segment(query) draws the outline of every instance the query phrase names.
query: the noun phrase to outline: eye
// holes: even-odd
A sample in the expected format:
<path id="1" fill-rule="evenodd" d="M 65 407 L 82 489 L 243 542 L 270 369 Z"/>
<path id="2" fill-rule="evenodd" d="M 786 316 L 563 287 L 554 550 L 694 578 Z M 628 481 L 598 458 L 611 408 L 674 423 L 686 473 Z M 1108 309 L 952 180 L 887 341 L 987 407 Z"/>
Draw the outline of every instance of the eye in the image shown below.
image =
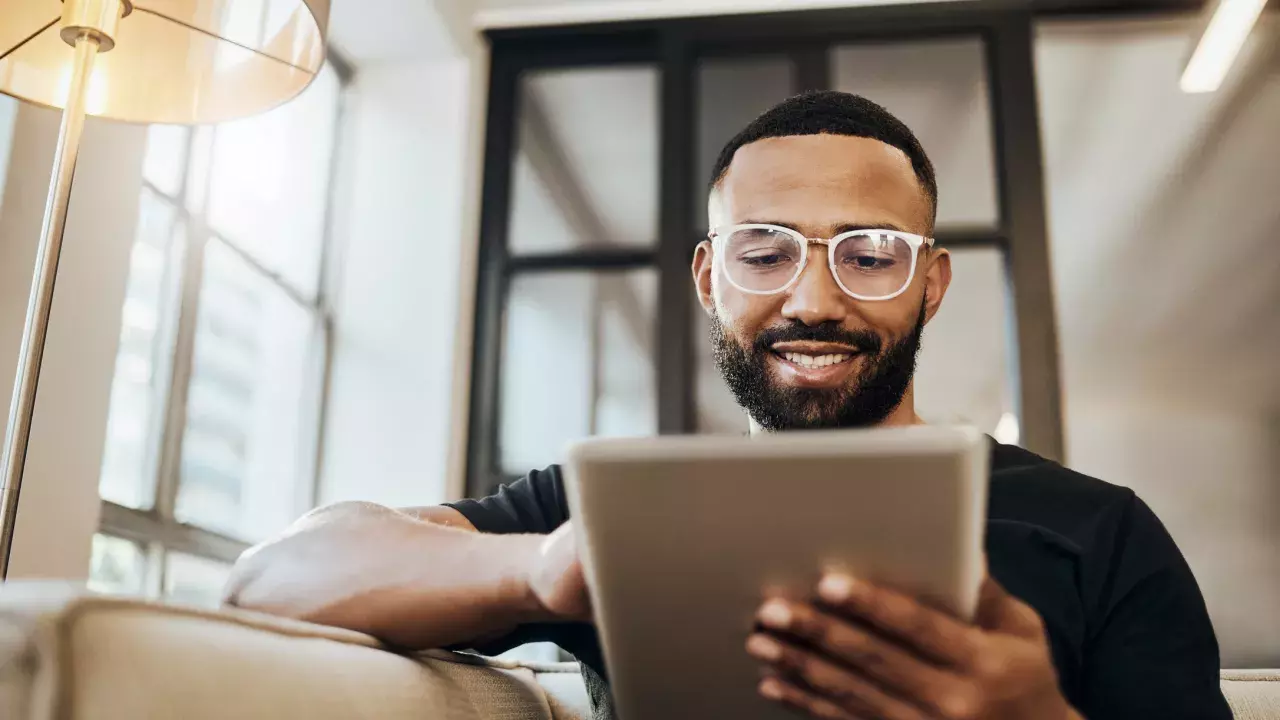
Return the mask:
<path id="1" fill-rule="evenodd" d="M 845 257 L 845 263 L 860 271 L 881 271 L 890 269 L 895 266 L 897 262 L 895 258 L 870 254 L 855 254 Z"/>
<path id="2" fill-rule="evenodd" d="M 740 256 L 739 260 L 742 264 L 753 267 L 762 268 L 767 268 L 791 262 L 791 258 L 786 254 L 779 252 L 769 252 L 762 251 L 754 253 Z"/>

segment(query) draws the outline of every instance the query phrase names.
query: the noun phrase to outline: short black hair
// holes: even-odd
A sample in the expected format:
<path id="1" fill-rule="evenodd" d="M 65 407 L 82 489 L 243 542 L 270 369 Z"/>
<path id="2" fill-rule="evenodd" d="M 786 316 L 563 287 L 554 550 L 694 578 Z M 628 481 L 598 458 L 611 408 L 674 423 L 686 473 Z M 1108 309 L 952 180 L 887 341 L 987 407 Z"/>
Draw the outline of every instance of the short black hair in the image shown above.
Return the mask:
<path id="1" fill-rule="evenodd" d="M 900 149 L 908 158 L 931 206 L 930 225 L 936 220 L 938 192 L 934 168 L 919 141 L 907 126 L 883 107 L 861 96 L 837 91 L 815 91 L 794 96 L 775 106 L 758 117 L 728 142 L 719 155 L 713 169 L 710 186 L 713 191 L 726 174 L 737 150 L 746 145 L 763 139 L 792 136 L 828 134 L 870 138 Z"/>

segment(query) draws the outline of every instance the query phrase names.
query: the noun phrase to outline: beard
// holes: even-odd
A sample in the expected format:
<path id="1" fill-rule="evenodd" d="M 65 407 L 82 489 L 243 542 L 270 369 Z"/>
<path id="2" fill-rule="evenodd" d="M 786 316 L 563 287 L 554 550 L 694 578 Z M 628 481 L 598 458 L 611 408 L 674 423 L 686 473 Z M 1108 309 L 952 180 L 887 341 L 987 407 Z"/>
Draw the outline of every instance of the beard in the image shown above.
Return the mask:
<path id="1" fill-rule="evenodd" d="M 922 303 L 914 328 L 905 336 L 885 346 L 880 336 L 868 330 L 848 330 L 834 321 L 811 326 L 798 322 L 768 328 L 758 333 L 750 347 L 745 348 L 729 335 L 717 316 L 712 316 L 711 339 L 717 366 L 739 405 L 766 431 L 866 427 L 881 423 L 900 405 L 913 376 L 926 317 L 926 298 Z M 786 341 L 810 341 L 842 344 L 858 348 L 864 364 L 844 387 L 821 389 L 783 386 L 768 365 L 774 344 Z"/>

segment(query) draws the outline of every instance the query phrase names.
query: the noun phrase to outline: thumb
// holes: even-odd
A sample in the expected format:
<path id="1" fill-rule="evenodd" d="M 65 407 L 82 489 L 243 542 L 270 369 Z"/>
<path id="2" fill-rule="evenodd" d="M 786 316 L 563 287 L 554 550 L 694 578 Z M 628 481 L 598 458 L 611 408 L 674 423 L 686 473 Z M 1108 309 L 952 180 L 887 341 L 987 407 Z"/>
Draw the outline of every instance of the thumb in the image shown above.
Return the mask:
<path id="1" fill-rule="evenodd" d="M 975 624 L 985 630 L 1006 633 L 1026 637 L 1042 637 L 1044 633 L 1043 621 L 1037 612 L 1030 606 L 1010 593 L 994 579 L 987 575 L 981 587 Z"/>
<path id="2" fill-rule="evenodd" d="M 570 521 L 564 523 L 543 540 L 540 550 L 544 566 L 556 574 L 562 573 L 567 569 L 579 564 L 579 558 L 576 540 L 575 524 Z"/>
<path id="3" fill-rule="evenodd" d="M 573 522 L 567 522 L 543 540 L 539 549 L 539 559 L 538 566 L 531 579 L 533 589 L 548 610 L 565 619 L 583 619 L 590 616 L 590 608 L 575 536 Z"/>

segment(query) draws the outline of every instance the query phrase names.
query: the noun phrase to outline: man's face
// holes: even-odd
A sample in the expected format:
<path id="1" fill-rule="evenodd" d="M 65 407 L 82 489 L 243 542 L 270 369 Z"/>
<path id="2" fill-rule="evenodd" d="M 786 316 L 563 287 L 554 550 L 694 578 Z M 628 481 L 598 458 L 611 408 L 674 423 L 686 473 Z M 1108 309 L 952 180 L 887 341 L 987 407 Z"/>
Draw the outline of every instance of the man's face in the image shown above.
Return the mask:
<path id="1" fill-rule="evenodd" d="M 695 255 L 693 269 L 700 300 L 712 319 L 712 338 L 717 364 L 740 405 L 766 430 L 863 426 L 881 423 L 905 406 L 923 325 L 934 316 L 950 281 L 950 260 L 944 250 L 921 250 L 912 282 L 904 292 L 891 300 L 861 301 L 844 294 L 831 275 L 825 246 L 813 244 L 803 274 L 785 291 L 770 295 L 748 294 L 734 287 L 722 274 L 710 242 L 701 243 Z M 783 225 L 812 238 L 829 238 L 850 227 L 893 229 L 930 236 L 932 208 L 904 152 L 873 139 L 833 135 L 811 135 L 766 139 L 739 148 L 709 207 L 711 228 L 748 223 Z M 814 363 L 796 355 L 822 358 Z"/>

